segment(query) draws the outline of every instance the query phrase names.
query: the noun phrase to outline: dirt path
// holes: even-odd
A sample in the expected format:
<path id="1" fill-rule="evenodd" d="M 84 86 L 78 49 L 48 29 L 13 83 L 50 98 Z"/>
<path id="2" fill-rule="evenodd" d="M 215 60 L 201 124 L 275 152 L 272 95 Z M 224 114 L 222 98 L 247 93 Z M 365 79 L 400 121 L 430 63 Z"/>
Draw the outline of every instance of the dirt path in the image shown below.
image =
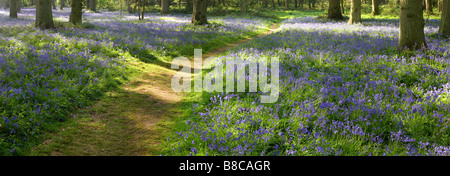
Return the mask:
<path id="1" fill-rule="evenodd" d="M 169 68 L 167 64 L 153 64 L 131 63 L 135 66 L 142 69 L 143 73 L 129 83 L 118 90 L 109 93 L 93 106 L 83 109 L 78 113 L 73 115 L 75 118 L 60 130 L 59 134 L 53 134 L 41 145 L 36 147 L 33 151 L 31 155 L 40 155 L 63 156 L 67 155 L 74 156 L 139 156 L 156 155 L 160 149 L 159 144 L 166 138 L 165 133 L 174 122 L 173 119 L 180 115 L 181 112 L 180 107 L 184 93 L 177 93 L 172 91 L 171 84 L 171 80 L 176 71 Z M 236 46 L 272 33 L 278 28 L 278 24 L 274 24 L 268 32 L 252 38 L 248 38 L 216 49 L 203 55 L 204 59 L 210 57 L 216 56 Z"/>

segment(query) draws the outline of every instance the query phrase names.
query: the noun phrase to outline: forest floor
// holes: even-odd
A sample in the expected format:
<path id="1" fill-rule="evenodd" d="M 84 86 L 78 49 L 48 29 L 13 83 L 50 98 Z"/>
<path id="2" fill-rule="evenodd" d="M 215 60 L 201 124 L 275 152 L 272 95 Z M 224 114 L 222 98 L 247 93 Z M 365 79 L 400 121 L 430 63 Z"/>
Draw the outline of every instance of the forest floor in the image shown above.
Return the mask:
<path id="1" fill-rule="evenodd" d="M 171 85 L 171 80 L 177 71 L 170 69 L 170 64 L 136 62 L 132 64 L 142 70 L 141 74 L 133 79 L 127 84 L 122 86 L 116 90 L 109 92 L 101 99 L 92 106 L 79 110 L 57 133 L 47 134 L 43 143 L 37 146 L 32 150 L 31 155 L 70 156 L 150 156 L 159 154 L 161 141 L 168 137 L 167 132 L 176 124 L 174 119 L 182 115 L 182 104 L 184 93 L 177 93 L 172 90 Z M 244 39 L 213 50 L 203 54 L 203 58 L 205 58 L 217 56 L 231 48 L 272 33 L 279 27 L 279 23 L 276 23 L 271 26 L 269 31 L 254 37 Z"/>

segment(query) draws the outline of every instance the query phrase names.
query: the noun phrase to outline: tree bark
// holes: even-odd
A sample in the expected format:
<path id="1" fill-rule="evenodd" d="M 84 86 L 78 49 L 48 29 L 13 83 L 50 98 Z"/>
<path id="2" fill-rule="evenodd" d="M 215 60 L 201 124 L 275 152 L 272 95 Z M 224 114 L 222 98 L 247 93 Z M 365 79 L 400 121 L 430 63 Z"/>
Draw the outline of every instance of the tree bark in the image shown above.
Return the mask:
<path id="1" fill-rule="evenodd" d="M 285 0 L 286 9 L 289 9 L 289 0 Z"/>
<path id="2" fill-rule="evenodd" d="M 403 50 L 405 48 L 412 50 L 423 48 L 427 47 L 425 40 L 424 29 L 424 23 L 422 5 L 421 1 L 415 0 L 400 0 L 400 21 L 399 50 Z"/>
<path id="3" fill-rule="evenodd" d="M 61 12 L 62 11 L 65 5 L 65 0 L 60 0 L 60 5 L 59 3 L 60 7 Z"/>
<path id="4" fill-rule="evenodd" d="M 361 21 L 361 0 L 352 0 L 351 3 L 351 11 L 349 23 L 350 24 L 360 23 Z"/>
<path id="5" fill-rule="evenodd" d="M 340 0 L 329 0 L 328 17 L 328 19 L 336 20 L 340 20 L 344 18 L 343 17 L 341 13 L 340 2 Z"/>
<path id="6" fill-rule="evenodd" d="M 426 0 L 426 12 L 429 14 L 433 14 L 433 9 L 432 2 L 433 4 L 432 0 Z"/>
<path id="7" fill-rule="evenodd" d="M 82 24 L 82 0 L 72 0 L 71 7 L 71 12 L 69 20 L 69 22 L 75 25 L 79 25 Z"/>
<path id="8" fill-rule="evenodd" d="M 16 18 L 18 17 L 17 12 L 17 1 L 19 0 L 10 0 L 10 12 L 9 17 L 12 18 Z"/>
<path id="9" fill-rule="evenodd" d="M 207 18 L 207 0 L 194 0 L 193 9 L 193 15 L 192 20 L 191 22 L 196 25 L 201 25 L 206 24 L 208 23 Z"/>
<path id="10" fill-rule="evenodd" d="M 170 11 L 169 0 L 161 0 L 161 13 L 164 14 L 169 14 Z"/>
<path id="11" fill-rule="evenodd" d="M 52 7 L 51 0 L 37 0 L 36 7 L 36 21 L 35 26 L 36 28 L 47 29 L 53 28 L 54 26 L 53 18 L 52 13 Z"/>
<path id="12" fill-rule="evenodd" d="M 450 2 L 447 0 L 443 0 L 442 4 L 442 8 L 441 21 L 439 29 L 439 33 L 445 35 L 450 35 Z"/>
<path id="13" fill-rule="evenodd" d="M 22 0 L 17 0 L 17 12 L 21 12 L 22 2 Z"/>
<path id="14" fill-rule="evenodd" d="M 96 12 L 96 10 L 97 0 L 90 0 L 89 3 L 90 1 L 89 6 L 90 10 L 94 12 Z"/>
<path id="15" fill-rule="evenodd" d="M 377 0 L 372 0 L 372 14 L 373 16 L 380 15 L 379 1 Z"/>

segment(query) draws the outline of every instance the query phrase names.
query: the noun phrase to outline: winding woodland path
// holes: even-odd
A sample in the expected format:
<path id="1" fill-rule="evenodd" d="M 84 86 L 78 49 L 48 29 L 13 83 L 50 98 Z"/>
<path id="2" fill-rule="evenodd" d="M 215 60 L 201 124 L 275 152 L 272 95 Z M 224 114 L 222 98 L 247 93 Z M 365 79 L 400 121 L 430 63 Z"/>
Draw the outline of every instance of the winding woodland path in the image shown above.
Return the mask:
<path id="1" fill-rule="evenodd" d="M 177 70 L 172 70 L 168 64 L 146 64 L 140 63 L 132 63 L 135 67 L 142 68 L 143 72 L 138 76 L 126 85 L 122 86 L 118 90 L 107 93 L 105 97 L 92 106 L 81 110 L 79 113 L 72 115 L 75 117 L 56 134 L 50 134 L 44 142 L 33 149 L 32 155 L 71 156 L 141 156 L 156 155 L 160 150 L 159 145 L 164 138 L 167 138 L 166 132 L 174 121 L 173 119 L 180 116 L 181 111 L 180 107 L 184 93 L 177 93 L 171 90 L 171 80 Z M 203 58 L 214 57 L 236 46 L 272 33 L 278 28 L 279 24 L 275 23 L 268 32 L 252 38 L 248 38 L 216 49 L 203 54 Z"/>

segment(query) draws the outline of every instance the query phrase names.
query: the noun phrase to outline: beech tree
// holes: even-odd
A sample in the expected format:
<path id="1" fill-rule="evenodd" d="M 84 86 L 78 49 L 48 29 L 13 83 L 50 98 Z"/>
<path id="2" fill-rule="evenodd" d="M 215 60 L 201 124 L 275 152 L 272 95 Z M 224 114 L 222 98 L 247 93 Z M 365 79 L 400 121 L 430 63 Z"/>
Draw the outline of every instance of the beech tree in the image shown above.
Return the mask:
<path id="1" fill-rule="evenodd" d="M 433 1 L 431 0 L 426 0 L 426 12 L 429 14 L 433 14 L 433 6 L 432 5 Z"/>
<path id="2" fill-rule="evenodd" d="M 377 16 L 375 15 L 380 15 L 379 1 L 377 0 L 372 0 L 372 15 Z"/>
<path id="3" fill-rule="evenodd" d="M 406 47 L 411 50 L 415 49 L 426 48 L 427 46 L 425 41 L 424 28 L 424 22 L 422 6 L 422 2 L 418 0 L 400 0 L 400 22 L 399 49 L 402 50 Z"/>
<path id="4" fill-rule="evenodd" d="M 444 0 L 442 6 L 441 22 L 440 25 L 439 29 L 439 33 L 445 35 L 450 35 L 450 4 L 449 0 Z"/>
<path id="5" fill-rule="evenodd" d="M 169 0 L 161 0 L 161 13 L 164 14 L 168 14 L 170 11 L 170 7 L 169 2 L 170 4 Z"/>
<path id="6" fill-rule="evenodd" d="M 193 15 L 192 20 L 191 22 L 196 25 L 201 25 L 206 24 L 208 23 L 207 18 L 207 0 L 194 0 L 193 7 Z"/>
<path id="7" fill-rule="evenodd" d="M 343 19 L 343 17 L 341 11 L 340 4 L 340 0 L 329 0 L 328 17 L 328 19 L 339 20 Z"/>
<path id="8" fill-rule="evenodd" d="M 69 22 L 75 25 L 83 24 L 82 23 L 82 0 L 72 0 L 71 7 L 71 12 L 69 20 Z"/>
<path id="9" fill-rule="evenodd" d="M 352 0 L 351 3 L 351 12 L 350 17 L 349 24 L 360 23 L 361 21 L 361 0 Z"/>
<path id="10" fill-rule="evenodd" d="M 35 0 L 37 1 L 36 6 L 36 18 L 35 27 L 37 28 L 46 29 L 53 28 L 54 26 L 53 18 L 52 13 L 52 5 L 51 0 Z"/>
<path id="11" fill-rule="evenodd" d="M 18 17 L 17 12 L 17 0 L 10 0 L 10 12 L 9 17 L 12 18 L 16 18 Z"/>
<path id="12" fill-rule="evenodd" d="M 64 10 L 63 9 L 65 5 L 65 0 L 60 0 L 60 5 L 59 3 L 60 7 L 60 10 Z"/>

